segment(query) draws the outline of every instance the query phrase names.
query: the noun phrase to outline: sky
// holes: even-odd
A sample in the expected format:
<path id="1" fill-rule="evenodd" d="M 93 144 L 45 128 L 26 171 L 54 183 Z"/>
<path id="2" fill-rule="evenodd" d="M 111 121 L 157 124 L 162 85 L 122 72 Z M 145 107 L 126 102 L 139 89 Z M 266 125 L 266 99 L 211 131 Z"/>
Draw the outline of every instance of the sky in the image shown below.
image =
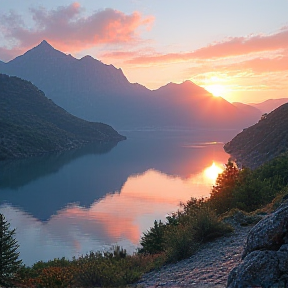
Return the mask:
<path id="1" fill-rule="evenodd" d="M 231 102 L 257 103 L 268 99 L 288 97 L 288 0 L 144 0 L 80 0 L 76 1 L 62 0 L 37 1 L 33 0 L 0 0 L 0 60 L 7 62 L 36 46 L 45 39 L 56 49 L 80 59 L 88 54 L 106 64 L 110 64 L 122 69 L 129 81 L 140 83 L 150 89 L 156 89 L 170 82 L 179 83 L 189 80 L 203 87 L 216 96 L 221 96 Z"/>

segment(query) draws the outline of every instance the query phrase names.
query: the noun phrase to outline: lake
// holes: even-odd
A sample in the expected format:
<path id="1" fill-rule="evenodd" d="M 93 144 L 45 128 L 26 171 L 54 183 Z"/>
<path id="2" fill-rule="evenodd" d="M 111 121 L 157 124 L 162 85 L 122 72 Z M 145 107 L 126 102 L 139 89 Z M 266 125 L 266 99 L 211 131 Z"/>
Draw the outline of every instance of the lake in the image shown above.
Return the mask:
<path id="1" fill-rule="evenodd" d="M 154 220 L 164 220 L 168 214 L 177 210 L 180 202 L 184 202 L 193 197 L 208 197 L 216 178 L 230 156 L 223 151 L 223 144 L 233 138 L 238 131 L 229 130 L 223 131 L 196 130 L 190 131 L 180 130 L 148 131 L 120 131 L 121 134 L 127 136 L 127 140 L 114 144 L 99 144 L 89 145 L 78 150 L 0 163 L 0 211 L 10 223 L 12 228 L 16 228 L 16 238 L 20 246 L 20 257 L 27 266 L 41 260 L 45 261 L 63 257 L 70 258 L 98 250 L 108 250 L 114 245 L 120 245 L 131 254 L 138 248 L 141 235 L 153 225 Z"/>

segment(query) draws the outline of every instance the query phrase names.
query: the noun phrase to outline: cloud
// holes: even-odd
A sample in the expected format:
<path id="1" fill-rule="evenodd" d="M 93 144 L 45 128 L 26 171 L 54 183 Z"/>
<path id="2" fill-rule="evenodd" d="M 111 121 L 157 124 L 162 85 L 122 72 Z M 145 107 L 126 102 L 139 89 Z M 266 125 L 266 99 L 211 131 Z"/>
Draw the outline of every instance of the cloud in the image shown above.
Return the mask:
<path id="1" fill-rule="evenodd" d="M 49 10 L 42 8 L 31 8 L 30 10 L 34 23 L 34 27 L 30 28 L 25 25 L 21 16 L 12 12 L 7 15 L 1 15 L 0 32 L 6 40 L 15 42 L 14 48 L 22 47 L 29 48 L 39 43 L 44 39 L 48 40 L 56 48 L 64 51 L 75 52 L 101 44 L 114 43 L 124 43 L 136 41 L 139 37 L 138 28 L 143 27 L 149 28 L 153 21 L 153 17 L 144 17 L 138 12 L 127 15 L 120 11 L 108 9 L 97 11 L 88 16 L 83 16 L 83 9 L 78 3 L 74 3 L 68 6 L 63 6 L 59 7 L 55 10 Z"/>
<path id="2" fill-rule="evenodd" d="M 277 56 L 279 57 L 271 58 L 257 58 L 250 60 L 244 61 L 239 63 L 235 63 L 228 66 L 227 65 L 224 67 L 230 71 L 233 70 L 250 70 L 254 72 L 255 73 L 260 73 L 275 72 L 288 71 L 288 56 Z"/>
<path id="3" fill-rule="evenodd" d="M 116 51 L 112 52 L 104 53 L 101 55 L 101 58 L 106 58 L 119 59 L 123 60 L 124 59 L 128 59 L 132 57 L 137 57 L 138 54 L 139 56 L 139 51 Z"/>
<path id="4" fill-rule="evenodd" d="M 24 53 L 25 51 L 25 49 L 16 48 L 14 49 L 9 49 L 0 47 L 0 54 L 1 56 L 0 61 L 7 61 L 11 59 L 16 57 L 16 56 Z"/>
<path id="5" fill-rule="evenodd" d="M 151 64 L 173 62 L 180 62 L 189 60 L 206 59 L 212 59 L 232 57 L 237 56 L 268 51 L 275 51 L 285 49 L 287 49 L 288 45 L 288 27 L 284 27 L 274 34 L 268 35 L 254 35 L 246 37 L 231 37 L 221 42 L 214 43 L 207 46 L 191 52 L 179 53 L 175 53 L 161 54 L 161 53 L 150 55 L 142 55 L 131 59 L 127 61 L 127 63 L 134 64 L 142 64 L 146 65 Z"/>

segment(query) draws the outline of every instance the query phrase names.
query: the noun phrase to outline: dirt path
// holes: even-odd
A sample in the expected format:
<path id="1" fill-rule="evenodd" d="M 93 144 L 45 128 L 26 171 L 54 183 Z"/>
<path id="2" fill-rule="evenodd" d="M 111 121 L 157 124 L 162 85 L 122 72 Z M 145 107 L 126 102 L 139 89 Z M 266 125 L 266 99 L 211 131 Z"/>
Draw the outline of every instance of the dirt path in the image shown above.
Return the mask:
<path id="1" fill-rule="evenodd" d="M 153 271 L 144 275 L 141 280 L 137 283 L 137 287 L 146 287 L 144 288 L 160 287 L 225 287 L 227 282 L 228 275 L 231 269 L 237 265 L 240 261 L 244 243 L 251 227 L 245 227 L 237 226 L 232 234 L 228 236 L 220 238 L 215 241 L 206 244 L 194 255 L 190 258 L 177 263 L 164 266 L 158 271 Z"/>

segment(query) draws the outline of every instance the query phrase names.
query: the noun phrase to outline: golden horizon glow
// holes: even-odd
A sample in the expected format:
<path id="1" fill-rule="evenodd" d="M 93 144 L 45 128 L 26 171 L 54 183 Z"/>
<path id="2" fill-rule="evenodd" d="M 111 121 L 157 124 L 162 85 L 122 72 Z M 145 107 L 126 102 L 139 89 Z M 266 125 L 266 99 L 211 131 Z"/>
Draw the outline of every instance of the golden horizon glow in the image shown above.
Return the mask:
<path id="1" fill-rule="evenodd" d="M 218 97 L 223 96 L 223 95 L 225 91 L 225 87 L 223 85 L 219 84 L 214 84 L 212 85 L 208 85 L 204 87 L 208 92 L 212 93 L 214 97 Z"/>
<path id="2" fill-rule="evenodd" d="M 215 182 L 219 174 L 223 172 L 223 169 L 219 166 L 215 164 L 215 162 L 213 162 L 213 164 L 209 167 L 204 170 L 204 172 L 205 176 L 214 182 Z"/>

